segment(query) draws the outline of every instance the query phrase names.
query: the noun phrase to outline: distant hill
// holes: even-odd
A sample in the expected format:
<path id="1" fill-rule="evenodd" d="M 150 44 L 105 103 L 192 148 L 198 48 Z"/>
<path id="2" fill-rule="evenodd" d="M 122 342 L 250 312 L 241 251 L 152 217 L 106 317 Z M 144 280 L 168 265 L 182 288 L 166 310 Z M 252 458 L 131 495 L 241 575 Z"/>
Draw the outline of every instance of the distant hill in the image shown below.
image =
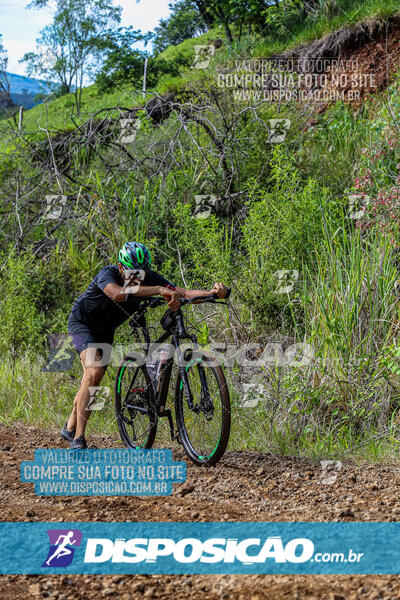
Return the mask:
<path id="1" fill-rule="evenodd" d="M 37 94 L 41 93 L 48 94 L 51 90 L 51 84 L 45 81 L 20 75 L 9 73 L 7 73 L 10 82 L 11 90 L 11 97 L 15 104 L 24 106 L 26 108 L 32 108 L 35 104 L 39 104 L 34 99 Z"/>

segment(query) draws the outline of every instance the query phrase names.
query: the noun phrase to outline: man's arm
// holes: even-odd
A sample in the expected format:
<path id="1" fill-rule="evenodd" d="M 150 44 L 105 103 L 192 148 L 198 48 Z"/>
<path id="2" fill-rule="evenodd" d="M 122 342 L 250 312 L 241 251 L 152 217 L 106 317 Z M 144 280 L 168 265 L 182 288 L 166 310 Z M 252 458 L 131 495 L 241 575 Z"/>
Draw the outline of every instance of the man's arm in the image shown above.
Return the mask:
<path id="1" fill-rule="evenodd" d="M 207 296 L 213 294 L 218 294 L 218 297 L 221 299 L 225 297 L 227 293 L 227 289 L 225 285 L 220 282 L 213 285 L 215 286 L 210 290 L 195 290 L 176 287 L 176 291 L 179 293 L 180 297 L 182 297 L 190 299 L 199 296 Z"/>
<path id="2" fill-rule="evenodd" d="M 148 297 L 158 295 L 162 295 L 171 308 L 170 304 L 172 300 L 178 298 L 179 294 L 174 290 L 169 289 L 163 286 L 146 286 L 140 285 L 140 287 L 136 286 L 132 287 L 122 287 L 114 283 L 108 283 L 104 288 L 104 293 L 116 302 L 125 302 L 130 295 L 138 297 Z"/>
<path id="3" fill-rule="evenodd" d="M 130 294 L 137 297 L 147 297 L 157 295 L 162 295 L 171 310 L 176 310 L 180 307 L 179 298 L 182 297 L 190 299 L 199 296 L 207 296 L 211 294 L 218 294 L 218 298 L 225 298 L 228 289 L 221 283 L 216 283 L 211 290 L 193 290 L 177 287 L 173 290 L 163 286 L 146 286 L 140 285 L 140 287 L 135 286 L 132 288 L 119 286 L 118 284 L 108 283 L 103 290 L 106 295 L 116 302 L 125 302 Z"/>

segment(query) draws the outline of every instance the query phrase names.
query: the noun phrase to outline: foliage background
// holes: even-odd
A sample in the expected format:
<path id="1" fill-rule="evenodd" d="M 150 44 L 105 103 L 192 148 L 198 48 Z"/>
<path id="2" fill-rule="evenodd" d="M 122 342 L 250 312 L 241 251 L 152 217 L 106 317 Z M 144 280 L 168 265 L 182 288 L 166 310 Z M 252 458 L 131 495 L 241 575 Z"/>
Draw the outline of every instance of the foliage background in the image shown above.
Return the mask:
<path id="1" fill-rule="evenodd" d="M 138 38 L 139 32 L 111 32 L 95 85 L 83 89 L 78 111 L 75 93 L 62 94 L 25 113 L 22 129 L 12 117 L 0 121 L 0 192 L 3 221 L 1 230 L 0 311 L 1 318 L 0 415 L 5 422 L 20 419 L 52 426 L 63 422 L 79 382 L 80 368 L 77 359 L 68 373 L 43 372 L 48 352 L 47 335 L 64 332 L 71 304 L 104 264 L 115 263 L 118 248 L 129 238 L 145 242 L 153 252 L 156 268 L 179 285 L 208 288 L 221 279 L 233 288 L 231 308 L 216 314 L 206 308 L 189 309 L 187 317 L 204 345 L 233 343 L 244 350 L 245 366 L 234 361 L 226 366 L 234 409 L 234 430 L 231 443 L 236 447 L 325 456 L 366 453 L 375 459 L 397 451 L 398 365 L 398 197 L 400 153 L 398 143 L 399 76 L 394 72 L 387 89 L 356 107 L 339 102 L 328 107 L 312 122 L 306 106 L 234 103 L 229 91 L 215 85 L 215 70 L 230 66 L 235 59 L 262 56 L 314 40 L 344 24 L 351 25 L 368 18 L 382 19 L 396 14 L 396 2 L 285 2 L 259 10 L 259 3 L 212 2 L 204 15 L 196 2 L 177 1 L 171 19 L 156 30 L 156 52 L 149 57 L 148 93 L 144 99 L 141 95 L 143 54 L 123 46 L 127 36 Z M 194 45 L 223 39 L 208 70 L 193 70 Z M 290 119 L 291 127 L 283 144 L 269 144 L 268 120 L 277 117 Z M 349 215 L 349 195 L 357 193 L 372 200 L 359 224 Z M 91 426 L 115 433 L 111 405 L 92 418 Z M 300 273 L 291 293 L 278 293 L 278 270 Z M 195 199 L 199 195 L 216 198 L 209 218 L 196 218 Z M 248 383 L 259 383 L 265 389 L 254 407 L 243 401 Z M 48 195 L 67 199 L 57 219 L 48 218 Z M 121 142 L 124 118 L 136 122 L 134 140 Z M 116 343 L 128 343 L 128 327 L 120 329 Z M 113 371 L 110 367 L 104 384 L 112 386 Z M 152 317 L 155 328 L 162 311 Z M 176 37 L 180 27 L 187 39 Z"/>

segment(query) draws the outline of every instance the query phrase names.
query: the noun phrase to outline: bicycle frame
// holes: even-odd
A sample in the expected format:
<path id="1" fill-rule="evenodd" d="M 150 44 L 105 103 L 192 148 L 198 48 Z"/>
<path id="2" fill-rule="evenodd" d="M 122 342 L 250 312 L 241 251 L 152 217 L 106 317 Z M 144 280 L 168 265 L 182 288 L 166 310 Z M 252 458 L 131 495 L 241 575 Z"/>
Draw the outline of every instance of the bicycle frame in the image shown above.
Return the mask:
<path id="1" fill-rule="evenodd" d="M 165 408 L 172 374 L 172 371 L 175 355 L 178 359 L 179 370 L 185 396 L 189 409 L 198 412 L 200 408 L 194 405 L 193 398 L 189 383 L 187 371 L 185 364 L 185 357 L 181 350 L 180 340 L 187 339 L 191 341 L 193 345 L 193 351 L 198 350 L 198 345 L 196 336 L 190 334 L 186 331 L 181 311 L 180 309 L 174 313 L 173 325 L 160 336 L 155 342 L 151 342 L 144 312 L 138 317 L 133 317 L 129 324 L 135 329 L 139 328 L 141 329 L 145 344 L 144 349 L 147 357 L 152 355 L 154 346 L 165 343 L 171 337 L 174 348 L 173 355 L 168 357 L 162 365 L 158 379 L 156 381 L 154 375 L 151 378 L 154 392 L 157 417 L 167 417 L 170 429 L 171 439 L 177 439 L 175 432 L 171 411 Z M 199 373 L 204 399 L 208 405 L 210 398 L 207 382 L 203 366 L 199 364 L 197 366 Z"/>

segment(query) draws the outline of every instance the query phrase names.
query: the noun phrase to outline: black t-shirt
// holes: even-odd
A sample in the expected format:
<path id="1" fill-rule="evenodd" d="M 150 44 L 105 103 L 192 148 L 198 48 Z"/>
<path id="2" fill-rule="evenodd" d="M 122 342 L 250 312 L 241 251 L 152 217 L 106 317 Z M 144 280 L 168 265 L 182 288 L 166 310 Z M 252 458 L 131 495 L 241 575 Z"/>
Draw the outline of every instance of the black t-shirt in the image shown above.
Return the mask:
<path id="1" fill-rule="evenodd" d="M 131 316 L 138 308 L 141 302 L 141 298 L 129 296 L 127 301 L 123 302 L 115 302 L 104 293 L 104 289 L 108 283 L 114 283 L 123 287 L 123 279 L 119 272 L 118 266 L 114 265 L 103 267 L 90 284 L 85 292 L 78 297 L 74 304 L 71 312 L 71 316 L 86 324 L 92 329 L 102 331 L 113 331 Z M 160 285 L 172 289 L 176 287 L 155 271 L 147 270 L 142 285 L 147 286 L 151 286 Z"/>

